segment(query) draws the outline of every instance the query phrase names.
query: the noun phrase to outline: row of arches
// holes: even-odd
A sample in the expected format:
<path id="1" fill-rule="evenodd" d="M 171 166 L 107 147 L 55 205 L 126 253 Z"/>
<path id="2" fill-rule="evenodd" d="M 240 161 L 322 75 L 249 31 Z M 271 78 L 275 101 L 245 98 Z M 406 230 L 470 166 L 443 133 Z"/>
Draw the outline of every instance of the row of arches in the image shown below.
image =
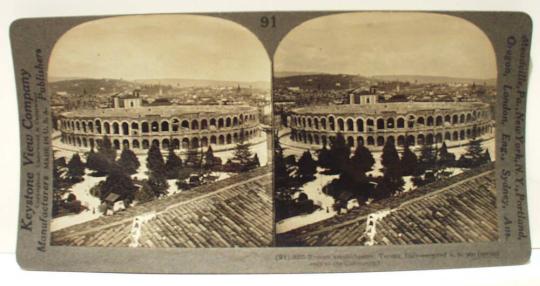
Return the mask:
<path id="1" fill-rule="evenodd" d="M 349 117 L 345 118 L 332 115 L 318 117 L 293 115 L 290 119 L 292 128 L 301 129 L 323 130 L 336 131 L 354 131 L 359 132 L 390 129 L 414 129 L 412 128 L 420 129 L 424 127 L 449 127 L 477 123 L 480 121 L 489 121 L 488 111 L 476 111 L 473 112 L 449 115 L 425 116 L 420 116 L 410 115 L 406 116 L 383 118 L 353 118 Z"/>
<path id="2" fill-rule="evenodd" d="M 129 122 L 125 121 L 112 121 L 96 119 L 94 120 L 72 120 L 64 119 L 60 120 L 61 129 L 67 131 L 75 131 L 84 134 L 104 134 L 127 135 L 137 135 L 141 133 L 178 132 L 187 132 L 195 130 L 217 130 L 227 128 L 234 128 L 252 125 L 258 121 L 256 114 L 247 114 L 238 116 L 231 116 L 205 119 L 191 119 L 193 120 L 175 118 L 169 119 L 149 121 L 146 120 Z"/>
<path id="3" fill-rule="evenodd" d="M 465 140 L 493 132 L 493 127 L 489 125 L 478 127 L 476 127 L 458 130 L 433 133 L 435 132 L 422 133 L 414 135 L 410 134 L 393 135 L 385 136 L 381 135 L 369 136 L 346 136 L 347 144 L 351 147 L 360 145 L 373 146 L 383 146 L 389 140 L 391 140 L 399 146 L 404 146 L 405 142 L 412 146 L 428 144 L 440 143 L 444 141 L 458 141 Z M 335 135 L 327 135 L 314 133 L 303 131 L 297 131 L 293 130 L 290 135 L 292 141 L 313 145 L 328 145 L 331 141 L 335 139 Z"/>
<path id="4" fill-rule="evenodd" d="M 135 149 L 148 149 L 153 144 L 165 149 L 169 149 L 171 146 L 174 149 L 185 149 L 202 147 L 206 147 L 209 145 L 222 145 L 235 144 L 243 140 L 250 140 L 260 135 L 260 131 L 256 129 L 246 131 L 242 134 L 238 132 L 217 135 L 194 137 L 151 139 L 145 139 L 113 138 L 111 141 L 116 149 L 126 148 Z M 70 134 L 62 134 L 61 139 L 63 143 L 78 147 L 89 148 L 96 148 L 96 147 L 102 139 L 96 139 L 92 137 L 81 136 Z"/>

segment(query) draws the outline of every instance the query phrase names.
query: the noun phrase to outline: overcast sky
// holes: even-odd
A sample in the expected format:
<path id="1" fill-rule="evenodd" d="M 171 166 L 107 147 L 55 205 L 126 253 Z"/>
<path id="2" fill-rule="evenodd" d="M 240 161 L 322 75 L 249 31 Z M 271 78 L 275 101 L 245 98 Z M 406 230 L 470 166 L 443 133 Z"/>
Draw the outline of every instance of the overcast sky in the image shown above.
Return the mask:
<path id="1" fill-rule="evenodd" d="M 456 17 L 436 14 L 420 13 L 349 13 L 322 17 L 303 23 L 288 34 L 279 46 L 274 58 L 275 72 L 311 72 L 357 74 L 366 76 L 381 75 L 421 75 L 478 78 L 484 79 L 496 77 L 496 65 L 494 51 L 487 37 L 483 32 L 471 23 Z"/>
<path id="2" fill-rule="evenodd" d="M 49 76 L 55 77 L 121 78 L 130 80 L 140 79 L 175 78 L 244 81 L 270 81 L 270 62 L 267 54 L 262 45 L 254 35 L 242 26 L 227 20 L 204 16 L 182 15 L 145 15 L 108 18 L 85 23 L 75 27 L 62 36 L 55 46 L 50 61 Z"/>

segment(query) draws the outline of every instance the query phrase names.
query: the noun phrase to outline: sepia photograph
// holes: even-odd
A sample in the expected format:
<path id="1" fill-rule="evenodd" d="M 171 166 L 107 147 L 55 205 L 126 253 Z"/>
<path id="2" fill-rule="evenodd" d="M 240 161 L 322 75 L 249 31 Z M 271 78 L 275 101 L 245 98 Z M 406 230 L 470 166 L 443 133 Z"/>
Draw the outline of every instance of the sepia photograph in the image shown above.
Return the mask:
<path id="1" fill-rule="evenodd" d="M 70 29 L 56 42 L 49 60 L 48 81 L 53 122 L 52 143 L 54 162 L 53 181 L 53 216 L 50 222 L 51 246 L 143 247 L 265 247 L 273 245 L 273 214 L 270 161 L 271 125 L 271 73 L 270 60 L 264 47 L 248 29 L 231 21 L 210 16 L 188 15 L 141 15 L 106 18 L 85 22 Z"/>
<path id="2" fill-rule="evenodd" d="M 499 240 L 495 166 L 495 118 L 497 71 L 495 52 L 488 37 L 475 25 L 461 18 L 435 13 L 372 12 L 368 13 L 343 13 L 315 18 L 299 24 L 282 39 L 274 56 L 273 92 L 275 196 L 276 246 L 311 246 L 396 245 L 487 242 Z"/>

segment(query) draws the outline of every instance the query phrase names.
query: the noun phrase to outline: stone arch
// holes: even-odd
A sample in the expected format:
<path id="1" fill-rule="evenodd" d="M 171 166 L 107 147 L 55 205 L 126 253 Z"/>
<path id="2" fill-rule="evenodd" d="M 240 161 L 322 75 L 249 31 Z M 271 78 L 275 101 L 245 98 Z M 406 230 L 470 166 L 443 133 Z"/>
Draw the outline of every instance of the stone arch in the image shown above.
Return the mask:
<path id="1" fill-rule="evenodd" d="M 452 117 L 452 122 L 453 126 L 454 124 L 458 124 L 459 120 L 459 118 L 457 114 L 454 114 Z"/>
<path id="2" fill-rule="evenodd" d="M 149 141 L 147 139 L 143 139 L 142 141 L 142 145 L 143 149 L 148 149 L 149 147 Z"/>
<path id="3" fill-rule="evenodd" d="M 354 145 L 354 141 L 355 141 L 353 136 L 348 136 L 347 139 L 347 144 L 349 147 L 353 147 Z"/>
<path id="4" fill-rule="evenodd" d="M 465 132 L 466 131 L 462 130 L 460 132 L 460 140 L 465 140 Z"/>
<path id="5" fill-rule="evenodd" d="M 345 131 L 344 121 L 343 118 L 342 119 L 341 117 L 337 119 L 338 127 L 338 131 Z"/>
<path id="6" fill-rule="evenodd" d="M 238 126 L 239 122 L 238 124 L 238 119 L 235 115 L 232 120 L 232 125 L 234 126 Z"/>
<path id="7" fill-rule="evenodd" d="M 383 136 L 378 136 L 377 139 L 377 146 L 384 146 L 385 142 L 385 140 Z"/>
<path id="8" fill-rule="evenodd" d="M 319 118 L 315 117 L 314 120 L 314 127 L 317 131 L 319 128 Z"/>
<path id="9" fill-rule="evenodd" d="M 113 134 L 120 134 L 120 130 L 119 123 L 117 122 L 113 122 L 112 127 Z"/>
<path id="10" fill-rule="evenodd" d="M 84 136 L 82 139 L 82 143 L 83 147 L 87 147 L 87 140 Z"/>
<path id="11" fill-rule="evenodd" d="M 86 124 L 85 120 L 84 122 L 83 120 L 81 124 L 83 133 L 86 133 L 87 131 Z"/>
<path id="12" fill-rule="evenodd" d="M 433 116 L 428 116 L 427 119 L 427 126 L 433 126 L 434 124 L 434 120 Z"/>
<path id="13" fill-rule="evenodd" d="M 435 142 L 438 143 L 442 143 L 443 139 L 443 137 L 442 133 L 437 133 L 435 136 Z"/>
<path id="14" fill-rule="evenodd" d="M 198 130 L 199 128 L 199 123 L 197 119 L 193 119 L 191 123 L 191 129 L 194 130 Z"/>
<path id="15" fill-rule="evenodd" d="M 104 130 L 105 134 L 111 134 L 111 130 L 110 123 L 106 121 L 105 121 L 103 125 L 104 125 Z"/>
<path id="16" fill-rule="evenodd" d="M 443 124 L 443 118 L 440 114 L 439 116 L 436 116 L 435 121 L 435 125 L 438 126 L 442 126 Z"/>
<path id="17" fill-rule="evenodd" d="M 140 144 L 138 140 L 136 139 L 135 138 L 132 142 L 132 148 L 134 149 L 138 149 L 140 148 Z"/>
<path id="18" fill-rule="evenodd" d="M 225 143 L 225 139 L 224 135 L 219 135 L 218 142 L 219 145 L 224 145 Z"/>
<path id="19" fill-rule="evenodd" d="M 181 124 L 181 128 L 184 130 L 186 130 L 190 129 L 190 124 L 188 120 L 182 120 Z"/>
<path id="20" fill-rule="evenodd" d="M 320 139 L 318 135 L 316 134 L 314 134 L 313 137 L 314 143 L 317 145 L 321 144 L 320 143 Z"/>
<path id="21" fill-rule="evenodd" d="M 367 139 L 367 145 L 372 146 L 375 144 L 374 139 L 372 136 L 368 136 Z"/>
<path id="22" fill-rule="evenodd" d="M 236 143 L 239 141 L 239 136 L 237 132 L 236 132 L 234 133 L 233 134 L 233 141 L 231 142 Z"/>
<path id="23" fill-rule="evenodd" d="M 76 130 L 79 131 L 80 131 L 80 122 L 78 121 L 76 121 L 75 126 L 76 126 Z"/>
<path id="24" fill-rule="evenodd" d="M 164 132 L 168 132 L 169 130 L 169 122 L 166 120 L 165 120 L 161 122 L 161 131 Z"/>
<path id="25" fill-rule="evenodd" d="M 421 116 L 417 118 L 417 124 L 421 126 L 419 127 L 425 126 L 425 121 L 424 117 Z"/>
<path id="26" fill-rule="evenodd" d="M 220 129 L 224 127 L 224 120 L 223 118 L 219 118 L 218 121 L 218 129 Z"/>
<path id="27" fill-rule="evenodd" d="M 127 149 L 131 148 L 130 147 L 130 145 L 129 140 L 125 139 L 122 141 L 122 148 Z"/>
<path id="28" fill-rule="evenodd" d="M 322 117 L 324 118 L 321 118 L 321 127 L 324 131 L 325 130 L 327 129 L 327 125 L 326 118 Z"/>
<path id="29" fill-rule="evenodd" d="M 180 149 L 180 140 L 178 138 L 174 138 L 172 141 L 172 145 L 173 149 L 177 150 Z"/>
<path id="30" fill-rule="evenodd" d="M 328 140 L 326 136 L 325 135 L 321 135 L 321 142 L 323 146 L 327 146 L 328 142 Z"/>
<path id="31" fill-rule="evenodd" d="M 231 127 L 231 119 L 230 117 L 226 117 L 225 122 L 225 127 L 227 127 L 227 128 Z"/>
<path id="32" fill-rule="evenodd" d="M 374 129 L 374 120 L 370 118 L 369 117 L 366 121 L 367 131 L 373 131 Z"/>
<path id="33" fill-rule="evenodd" d="M 162 140 L 162 145 L 160 146 L 164 149 L 169 149 L 170 145 L 170 143 L 169 139 L 166 138 Z"/>
<path id="34" fill-rule="evenodd" d="M 201 122 L 201 130 L 207 130 L 208 128 L 208 120 L 206 119 L 202 119 Z"/>
<path id="35" fill-rule="evenodd" d="M 171 121 L 171 128 L 172 132 L 178 132 L 178 131 L 180 127 L 180 120 L 177 118 L 173 118 Z"/>
<path id="36" fill-rule="evenodd" d="M 335 129 L 335 118 L 333 116 L 329 116 L 328 119 L 328 123 L 330 130 L 335 131 L 336 127 Z"/>
<path id="37" fill-rule="evenodd" d="M 418 145 L 422 145 L 426 144 L 425 136 L 423 134 L 419 134 L 417 137 L 417 143 Z"/>
<path id="38" fill-rule="evenodd" d="M 159 123 L 156 121 L 152 121 L 151 124 L 151 132 L 159 132 Z"/>
<path id="39" fill-rule="evenodd" d="M 364 138 L 362 136 L 358 136 L 357 138 L 357 142 L 358 146 L 363 146 L 364 144 Z"/>
<path id="40" fill-rule="evenodd" d="M 121 142 L 117 139 L 114 139 L 113 141 L 113 145 L 116 150 L 119 150 L 121 148 L 120 143 Z"/>
<path id="41" fill-rule="evenodd" d="M 377 121 L 377 130 L 384 130 L 385 128 L 385 123 L 383 118 L 378 118 Z M 378 138 L 377 141 L 379 141 Z"/>
<path id="42" fill-rule="evenodd" d="M 213 134 L 210 138 L 210 144 L 214 144 L 213 145 L 217 144 L 217 137 L 214 135 Z"/>
<path id="43" fill-rule="evenodd" d="M 182 149 L 189 149 L 190 147 L 190 142 L 189 138 L 185 137 L 182 140 Z"/>
<path id="44" fill-rule="evenodd" d="M 123 136 L 124 135 L 129 135 L 129 124 L 126 122 L 122 122 L 121 127 Z"/>
<path id="45" fill-rule="evenodd" d="M 362 118 L 358 118 L 356 121 L 357 129 L 359 132 L 363 132 L 364 130 L 364 122 Z"/>
<path id="46" fill-rule="evenodd" d="M 101 126 L 101 121 L 98 119 L 96 119 L 95 122 L 96 133 L 100 134 L 102 133 Z"/>
<path id="47" fill-rule="evenodd" d="M 459 118 L 459 123 L 465 123 L 465 115 L 463 114 L 461 114 Z"/>
<path id="48" fill-rule="evenodd" d="M 394 118 L 390 117 L 389 119 L 388 117 L 386 124 L 386 128 L 391 129 L 393 129 L 395 126 L 395 122 Z"/>
<path id="49" fill-rule="evenodd" d="M 412 135 L 408 135 L 407 138 L 407 144 L 410 146 L 415 146 L 415 137 Z"/>
<path id="50" fill-rule="evenodd" d="M 445 140 L 449 141 L 452 140 L 451 133 L 449 132 L 445 132 L 444 139 Z"/>
<path id="51" fill-rule="evenodd" d="M 451 124 L 451 116 L 448 114 L 444 116 L 444 122 L 449 125 Z"/>
<path id="52" fill-rule="evenodd" d="M 231 134 L 227 134 L 226 137 L 226 144 L 232 144 L 232 138 Z"/>
<path id="53" fill-rule="evenodd" d="M 349 118 L 348 118 L 346 122 L 347 124 L 346 123 L 347 127 L 347 131 L 354 131 L 354 123 L 353 119 Z"/>
<path id="54" fill-rule="evenodd" d="M 141 132 L 144 133 L 149 133 L 150 128 L 149 127 L 149 123 L 145 121 L 143 123 L 142 121 L 141 128 Z"/>
<path id="55" fill-rule="evenodd" d="M 308 127 L 311 128 L 312 128 L 312 118 L 310 117 L 307 118 Z"/>
<path id="56" fill-rule="evenodd" d="M 152 142 L 152 146 L 155 146 L 159 148 L 160 147 L 160 143 L 158 139 L 153 139 Z"/>
<path id="57" fill-rule="evenodd" d="M 434 137 L 432 133 L 430 133 L 426 135 L 426 144 L 433 144 L 434 142 Z"/>
<path id="58" fill-rule="evenodd" d="M 131 123 L 131 127 L 132 133 L 135 131 L 136 134 L 139 129 L 139 123 L 135 121 Z"/>
<path id="59" fill-rule="evenodd" d="M 399 135 L 397 139 L 397 145 L 400 146 L 404 146 L 405 142 L 405 136 L 401 135 Z"/>
<path id="60" fill-rule="evenodd" d="M 472 121 L 472 117 L 471 113 L 467 113 L 466 118 L 466 122 L 468 123 Z"/>
<path id="61" fill-rule="evenodd" d="M 458 141 L 459 139 L 459 135 L 458 131 L 454 131 L 452 135 L 452 140 L 454 141 Z"/>
<path id="62" fill-rule="evenodd" d="M 399 117 L 397 120 L 397 128 L 405 128 L 405 119 L 403 117 Z"/>
<path id="63" fill-rule="evenodd" d="M 217 120 L 215 118 L 211 118 L 209 122 L 210 128 L 217 128 Z"/>

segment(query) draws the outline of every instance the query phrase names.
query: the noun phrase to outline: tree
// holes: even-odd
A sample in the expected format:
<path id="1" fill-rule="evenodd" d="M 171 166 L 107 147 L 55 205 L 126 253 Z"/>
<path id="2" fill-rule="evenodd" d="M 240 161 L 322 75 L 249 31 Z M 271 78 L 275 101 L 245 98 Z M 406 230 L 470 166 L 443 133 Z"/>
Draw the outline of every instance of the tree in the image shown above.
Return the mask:
<path id="1" fill-rule="evenodd" d="M 204 166 L 205 168 L 210 170 L 217 166 L 221 164 L 221 159 L 215 156 L 214 156 L 212 147 L 210 145 L 205 153 L 204 160 Z"/>
<path id="2" fill-rule="evenodd" d="M 125 173 L 121 168 L 117 167 L 112 167 L 105 181 L 101 187 L 100 192 L 100 197 L 101 201 L 105 200 L 109 194 L 114 193 L 120 196 L 119 197 L 118 200 L 125 200 L 132 201 L 134 197 L 134 193 L 137 189 L 132 180 L 130 176 Z"/>
<path id="3" fill-rule="evenodd" d="M 484 155 L 484 151 L 482 147 L 481 140 L 481 139 L 474 137 L 472 137 L 467 148 L 467 151 L 465 155 L 466 158 L 470 159 L 473 166 L 471 167 L 477 166 L 483 163 Z"/>
<path id="4" fill-rule="evenodd" d="M 352 169 L 356 170 L 360 173 L 364 173 L 371 171 L 375 162 L 375 161 L 372 154 L 368 148 L 367 148 L 363 145 L 358 145 L 358 147 L 356 148 L 354 153 L 350 160 L 350 164 Z"/>
<path id="5" fill-rule="evenodd" d="M 350 148 L 347 144 L 344 137 L 341 133 L 337 133 L 336 138 L 330 142 L 330 148 L 329 152 L 330 162 L 330 169 L 332 173 L 341 173 L 345 168 L 350 156 Z"/>
<path id="6" fill-rule="evenodd" d="M 260 161 L 258 157 L 258 155 L 259 154 L 255 153 L 252 160 L 252 164 L 254 167 L 255 168 L 260 167 Z"/>
<path id="7" fill-rule="evenodd" d="M 313 179 L 316 177 L 314 176 L 316 172 L 317 164 L 313 159 L 311 154 L 310 151 L 305 151 L 302 155 L 298 162 L 298 175 L 300 179 L 304 181 L 308 181 Z"/>
<path id="8" fill-rule="evenodd" d="M 117 162 L 118 163 L 120 167 L 122 167 L 125 172 L 129 174 L 133 174 L 137 172 L 137 170 L 140 166 L 140 163 L 137 157 L 133 151 L 127 148 L 124 148 L 121 153 L 119 158 Z"/>
<path id="9" fill-rule="evenodd" d="M 440 149 L 439 150 L 439 160 L 442 165 L 447 166 L 452 164 L 455 160 L 455 155 L 452 153 L 448 152 L 448 149 L 445 142 L 444 141 Z"/>
<path id="10" fill-rule="evenodd" d="M 421 154 L 419 159 L 421 166 L 421 170 L 419 171 L 425 171 L 426 169 L 430 169 L 435 167 L 436 161 L 437 156 L 436 151 L 431 144 L 424 144 L 421 149 Z"/>
<path id="11" fill-rule="evenodd" d="M 332 163 L 330 162 L 332 161 L 330 152 L 326 147 L 326 145 L 323 145 L 323 148 L 318 151 L 318 162 L 317 160 L 318 165 L 322 168 L 328 169 L 330 168 Z"/>
<path id="12" fill-rule="evenodd" d="M 179 156 L 175 154 L 174 149 L 171 147 L 168 152 L 167 160 L 165 165 L 166 173 L 166 178 L 169 179 L 176 179 L 179 171 L 182 167 L 183 162 Z"/>
<path id="13" fill-rule="evenodd" d="M 108 160 L 111 162 L 109 163 L 115 162 L 117 153 L 116 154 L 116 150 L 112 144 L 111 140 L 110 139 L 106 134 L 100 142 L 98 142 L 97 151 L 102 155 Z"/>
<path id="14" fill-rule="evenodd" d="M 148 169 L 151 173 L 156 174 L 161 176 L 165 176 L 166 172 L 165 162 L 164 161 L 163 156 L 158 145 L 153 143 L 148 152 L 147 158 L 147 162 L 146 164 Z"/>
<path id="15" fill-rule="evenodd" d="M 401 159 L 401 168 L 403 172 L 403 175 L 407 176 L 412 175 L 416 175 L 418 172 L 418 159 L 416 155 L 410 148 L 408 144 L 405 144 Z"/>
<path id="16" fill-rule="evenodd" d="M 381 163 L 383 167 L 385 170 L 390 169 L 394 169 L 399 170 L 400 168 L 400 160 L 399 155 L 395 146 L 394 141 L 390 140 L 387 140 L 383 148 L 383 152 L 381 156 Z"/>
<path id="17" fill-rule="evenodd" d="M 402 177 L 402 170 L 398 153 L 392 140 L 388 140 L 385 145 L 383 149 L 382 159 L 383 171 L 383 177 L 377 186 L 376 195 L 377 199 L 389 197 L 395 194 L 403 191 L 404 181 Z"/>
<path id="18" fill-rule="evenodd" d="M 93 152 L 93 148 L 87 155 L 87 165 L 86 163 L 87 168 L 94 171 L 94 176 L 102 176 L 107 175 L 113 164 L 101 153 L 99 153 Z"/>
<path id="19" fill-rule="evenodd" d="M 140 203 L 143 203 L 151 201 L 155 199 L 156 198 L 154 193 L 147 181 L 143 181 L 140 188 L 136 191 L 134 195 L 134 199 Z"/>
<path id="20" fill-rule="evenodd" d="M 149 186 L 153 192 L 155 197 L 160 197 L 160 196 L 168 194 L 168 191 L 169 185 L 165 177 L 155 173 L 154 173 L 149 176 L 149 178 L 147 182 Z"/>
<path id="21" fill-rule="evenodd" d="M 196 148 L 190 147 L 187 152 L 187 156 L 185 161 L 185 165 L 194 168 L 199 168 L 201 167 L 202 159 L 202 155 L 200 151 Z"/>
<path id="22" fill-rule="evenodd" d="M 243 131 L 241 131 L 240 139 L 235 148 L 234 154 L 231 163 L 238 166 L 238 171 L 243 172 L 251 169 L 255 167 L 253 163 L 253 158 L 252 160 L 253 155 L 249 148 L 251 146 L 246 142 L 244 140 Z"/>
<path id="23" fill-rule="evenodd" d="M 84 176 L 85 170 L 85 166 L 80 157 L 78 153 L 75 153 L 70 160 L 67 165 L 67 175 L 69 179 L 73 182 L 77 182 L 81 181 L 83 176 Z"/>

